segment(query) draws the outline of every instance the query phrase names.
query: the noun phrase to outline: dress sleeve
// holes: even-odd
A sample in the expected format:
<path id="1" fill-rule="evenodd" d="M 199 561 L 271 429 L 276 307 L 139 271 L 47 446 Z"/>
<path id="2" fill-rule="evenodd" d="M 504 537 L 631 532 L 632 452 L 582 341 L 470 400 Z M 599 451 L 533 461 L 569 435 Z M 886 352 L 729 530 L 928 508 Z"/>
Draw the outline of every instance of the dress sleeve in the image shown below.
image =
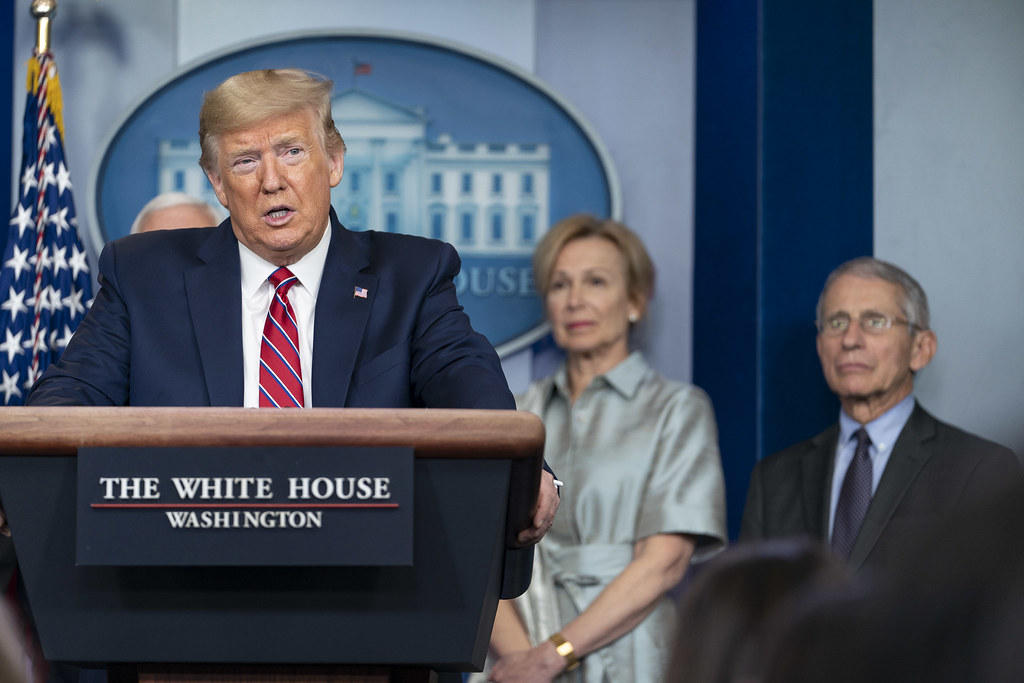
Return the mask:
<path id="1" fill-rule="evenodd" d="M 693 561 L 705 559 L 724 547 L 727 538 L 724 478 L 717 440 L 717 429 L 710 399 L 698 387 L 684 386 L 662 405 L 655 428 L 658 436 L 656 448 L 637 523 L 637 539 L 658 533 L 681 533 L 695 536 L 697 543 Z"/>

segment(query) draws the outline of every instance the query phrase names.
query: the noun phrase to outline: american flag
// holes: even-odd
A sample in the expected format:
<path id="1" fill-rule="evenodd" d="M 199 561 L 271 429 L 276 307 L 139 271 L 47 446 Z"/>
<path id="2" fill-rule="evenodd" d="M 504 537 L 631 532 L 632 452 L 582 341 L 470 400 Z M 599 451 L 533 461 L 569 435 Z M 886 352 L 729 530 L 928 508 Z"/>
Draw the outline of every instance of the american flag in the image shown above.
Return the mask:
<path id="1" fill-rule="evenodd" d="M 0 395 L 4 405 L 21 405 L 32 385 L 49 364 L 56 361 L 83 317 L 92 300 L 92 282 L 85 249 L 79 239 L 70 176 L 64 161 L 62 103 L 56 65 L 51 54 L 37 52 L 29 63 L 27 83 L 28 93 L 24 121 L 23 154 L 17 204 L 12 212 L 0 275 Z"/>

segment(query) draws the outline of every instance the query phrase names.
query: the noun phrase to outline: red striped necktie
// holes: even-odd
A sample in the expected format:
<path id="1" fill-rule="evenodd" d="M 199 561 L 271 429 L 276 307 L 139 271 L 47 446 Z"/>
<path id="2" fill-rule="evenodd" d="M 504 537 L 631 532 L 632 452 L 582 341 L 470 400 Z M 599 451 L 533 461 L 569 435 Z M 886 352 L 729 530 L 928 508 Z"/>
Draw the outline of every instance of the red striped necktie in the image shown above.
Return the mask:
<path id="1" fill-rule="evenodd" d="M 288 291 L 298 280 L 287 267 L 280 267 L 268 278 L 275 290 L 263 332 L 260 359 L 260 407 L 304 407 L 300 360 L 298 348 L 299 338 L 295 315 L 287 295 Z"/>

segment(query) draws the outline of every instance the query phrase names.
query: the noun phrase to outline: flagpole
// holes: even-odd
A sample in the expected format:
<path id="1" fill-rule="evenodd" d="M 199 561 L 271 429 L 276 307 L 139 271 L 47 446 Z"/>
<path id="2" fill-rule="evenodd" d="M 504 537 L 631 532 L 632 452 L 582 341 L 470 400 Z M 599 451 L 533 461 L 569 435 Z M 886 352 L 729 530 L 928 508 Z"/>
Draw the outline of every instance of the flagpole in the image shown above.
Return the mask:
<path id="1" fill-rule="evenodd" d="M 49 51 L 50 43 L 50 33 L 51 21 L 56 12 L 57 6 L 56 0 L 33 0 L 30 10 L 32 15 L 36 18 L 37 22 L 36 43 L 36 51 L 38 55 Z"/>

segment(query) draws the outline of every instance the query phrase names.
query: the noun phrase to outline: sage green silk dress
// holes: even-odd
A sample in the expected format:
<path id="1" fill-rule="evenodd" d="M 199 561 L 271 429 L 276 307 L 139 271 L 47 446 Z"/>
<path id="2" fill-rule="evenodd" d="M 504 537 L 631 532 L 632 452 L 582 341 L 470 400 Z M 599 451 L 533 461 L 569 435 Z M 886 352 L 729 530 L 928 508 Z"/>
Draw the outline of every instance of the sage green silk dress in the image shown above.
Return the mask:
<path id="1" fill-rule="evenodd" d="M 606 374 L 596 377 L 574 403 L 570 404 L 565 367 L 552 376 L 533 383 L 517 400 L 518 408 L 540 415 L 546 427 L 545 459 L 564 484 L 554 525 L 538 545 L 531 588 L 515 601 L 534 644 L 542 642 L 582 612 L 631 560 L 636 541 L 659 532 L 694 535 L 698 543 L 692 561 L 700 562 L 724 547 L 727 538 L 724 480 L 717 441 L 717 429 L 710 400 L 700 388 L 660 377 L 646 362 L 640 352 L 635 352 Z M 674 600 L 667 594 L 642 624 L 606 647 L 584 658 L 582 667 L 558 680 L 635 683 L 663 681 L 671 654 L 669 650 L 678 621 Z"/>

